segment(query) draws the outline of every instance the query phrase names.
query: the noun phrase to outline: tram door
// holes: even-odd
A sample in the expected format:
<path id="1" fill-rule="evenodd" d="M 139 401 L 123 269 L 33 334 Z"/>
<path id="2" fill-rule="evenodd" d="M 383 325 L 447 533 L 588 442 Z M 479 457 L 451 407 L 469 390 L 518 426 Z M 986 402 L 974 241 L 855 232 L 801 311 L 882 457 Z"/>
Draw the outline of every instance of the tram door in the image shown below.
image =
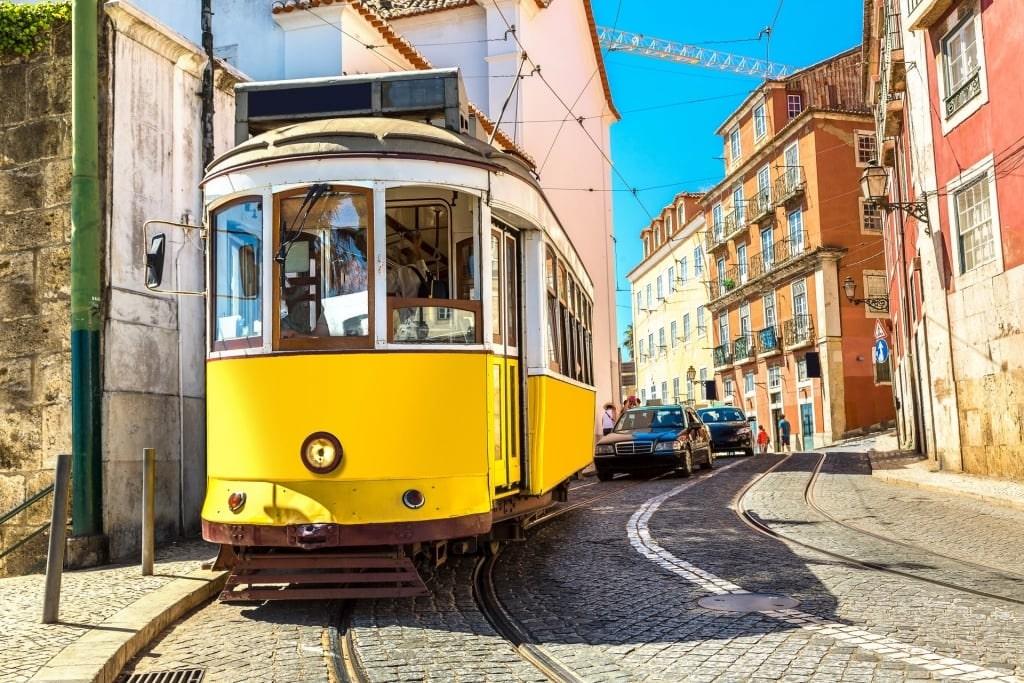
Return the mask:
<path id="1" fill-rule="evenodd" d="M 491 479 L 496 493 L 518 488 L 522 480 L 521 463 L 521 384 L 519 355 L 520 339 L 519 309 L 520 291 L 518 238 L 515 233 L 498 225 L 492 225 L 490 244 L 491 309 L 492 313 L 491 333 L 495 351 L 490 366 L 492 425 Z"/>

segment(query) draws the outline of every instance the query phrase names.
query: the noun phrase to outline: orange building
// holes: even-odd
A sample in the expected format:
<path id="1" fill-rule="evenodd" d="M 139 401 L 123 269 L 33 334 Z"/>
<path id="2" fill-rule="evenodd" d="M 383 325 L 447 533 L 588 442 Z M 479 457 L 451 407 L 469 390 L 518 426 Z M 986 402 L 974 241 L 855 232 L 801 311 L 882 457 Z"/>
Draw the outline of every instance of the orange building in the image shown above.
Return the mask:
<path id="1" fill-rule="evenodd" d="M 791 424 L 796 449 L 810 449 L 894 421 L 895 411 L 884 339 L 890 332 L 881 211 L 862 199 L 858 181 L 864 168 L 877 157 L 875 122 L 862 97 L 861 50 L 855 48 L 781 79 L 765 81 L 719 128 L 725 144 L 726 177 L 702 197 L 706 228 L 705 247 L 715 376 L 720 399 L 730 401 L 773 431 L 783 414 Z M 855 288 L 849 298 L 843 286 Z"/>

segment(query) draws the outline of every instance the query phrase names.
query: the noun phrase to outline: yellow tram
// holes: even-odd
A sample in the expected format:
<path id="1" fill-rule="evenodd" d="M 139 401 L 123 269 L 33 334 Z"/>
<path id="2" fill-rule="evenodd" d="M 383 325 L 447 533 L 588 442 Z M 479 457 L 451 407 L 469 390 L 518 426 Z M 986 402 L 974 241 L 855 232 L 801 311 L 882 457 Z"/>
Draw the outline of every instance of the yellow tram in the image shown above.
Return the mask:
<path id="1" fill-rule="evenodd" d="M 592 284 L 571 242 L 545 199 L 529 164 L 519 155 L 498 149 L 474 134 L 457 69 L 238 86 L 240 143 L 211 163 L 204 180 L 208 266 L 207 487 L 202 517 L 203 538 L 222 545 L 217 564 L 233 569 L 223 600 L 422 595 L 426 590 L 418 569 L 441 564 L 449 553 L 468 553 L 522 536 L 522 524 L 567 495 L 569 479 L 591 462 L 595 405 L 591 345 Z M 151 254 L 163 249 L 164 235 L 154 235 Z"/>

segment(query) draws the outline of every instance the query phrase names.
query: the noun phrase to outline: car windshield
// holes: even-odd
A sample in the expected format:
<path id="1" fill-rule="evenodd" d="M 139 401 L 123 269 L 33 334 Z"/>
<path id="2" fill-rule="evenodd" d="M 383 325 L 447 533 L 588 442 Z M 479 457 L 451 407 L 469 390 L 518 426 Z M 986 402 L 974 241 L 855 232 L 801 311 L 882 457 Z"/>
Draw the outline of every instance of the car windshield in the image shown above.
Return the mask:
<path id="1" fill-rule="evenodd" d="M 702 420 L 706 423 L 740 421 L 745 421 L 745 416 L 740 410 L 733 408 L 716 408 L 714 409 L 708 409 L 700 410 L 699 414 Z"/>
<path id="2" fill-rule="evenodd" d="M 684 418 L 680 408 L 645 408 L 626 411 L 620 418 L 614 431 L 642 431 L 671 428 L 680 428 L 684 426 Z"/>

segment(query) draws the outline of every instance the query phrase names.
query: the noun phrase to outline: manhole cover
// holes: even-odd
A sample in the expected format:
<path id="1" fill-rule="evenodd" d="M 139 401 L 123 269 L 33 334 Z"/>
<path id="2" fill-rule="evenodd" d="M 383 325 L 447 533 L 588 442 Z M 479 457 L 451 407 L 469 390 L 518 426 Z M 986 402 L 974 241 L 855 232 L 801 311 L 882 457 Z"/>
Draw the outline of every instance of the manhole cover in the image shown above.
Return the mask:
<path id="1" fill-rule="evenodd" d="M 698 600 L 698 604 L 703 607 L 722 611 L 745 612 L 769 611 L 796 607 L 800 602 L 789 597 L 774 594 L 752 593 L 740 593 L 709 596 Z"/>

